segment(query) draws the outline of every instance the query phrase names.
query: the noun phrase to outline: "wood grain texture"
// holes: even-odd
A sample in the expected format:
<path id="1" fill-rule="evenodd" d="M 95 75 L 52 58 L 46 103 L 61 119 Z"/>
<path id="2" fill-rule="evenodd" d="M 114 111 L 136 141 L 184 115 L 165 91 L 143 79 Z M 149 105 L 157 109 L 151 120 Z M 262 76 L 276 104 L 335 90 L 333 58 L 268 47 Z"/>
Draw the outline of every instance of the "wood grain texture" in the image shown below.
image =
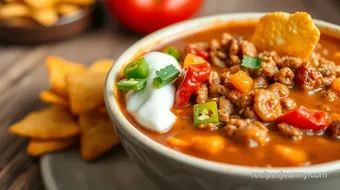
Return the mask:
<path id="1" fill-rule="evenodd" d="M 66 59 L 77 61 L 88 65 L 97 59 L 106 58 L 116 58 L 127 48 L 141 37 L 126 30 L 115 21 L 109 18 L 104 27 L 65 41 L 38 46 L 0 46 L 0 146 L 0 190 L 40 190 L 44 189 L 39 173 L 38 158 L 33 158 L 26 155 L 26 151 L 27 139 L 7 134 L 8 126 L 21 119 L 28 113 L 33 110 L 39 109 L 45 105 L 39 101 L 38 95 L 41 90 L 48 88 L 47 75 L 44 65 L 45 55 L 55 55 L 60 56 Z M 309 11 L 314 17 L 338 24 L 340 24 L 340 1 L 336 0 L 225 0 L 206 0 L 206 3 L 199 16 L 224 13 L 229 12 L 263 12 L 281 10 L 290 12 L 299 11 Z"/>

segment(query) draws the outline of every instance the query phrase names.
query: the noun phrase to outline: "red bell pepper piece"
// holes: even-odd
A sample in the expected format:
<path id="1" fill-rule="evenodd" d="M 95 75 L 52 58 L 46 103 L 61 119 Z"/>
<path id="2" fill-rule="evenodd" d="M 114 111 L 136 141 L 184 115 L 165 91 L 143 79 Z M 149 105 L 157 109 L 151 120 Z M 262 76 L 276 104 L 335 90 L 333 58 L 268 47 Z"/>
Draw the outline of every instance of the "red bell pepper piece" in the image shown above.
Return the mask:
<path id="1" fill-rule="evenodd" d="M 296 109 L 290 112 L 285 114 L 282 116 L 278 118 L 278 120 L 284 122 L 297 128 L 299 128 L 305 130 L 310 130 L 319 131 L 325 129 L 329 123 L 329 117 L 327 113 L 322 111 L 320 111 L 310 110 L 303 106 L 301 106 Z"/>
<path id="2" fill-rule="evenodd" d="M 210 58 L 208 57 L 210 57 L 208 52 L 204 50 L 199 48 L 189 47 L 187 49 L 187 53 L 190 53 L 201 57 L 206 60 Z"/>
<path id="3" fill-rule="evenodd" d="M 211 68 L 210 64 L 208 63 L 202 63 L 204 64 L 200 64 L 190 65 L 184 69 L 184 74 L 182 78 L 182 81 L 179 87 L 176 92 L 175 101 L 175 106 L 179 107 L 186 106 L 191 96 L 199 87 L 201 85 L 206 81 L 208 80 L 210 74 Z"/>

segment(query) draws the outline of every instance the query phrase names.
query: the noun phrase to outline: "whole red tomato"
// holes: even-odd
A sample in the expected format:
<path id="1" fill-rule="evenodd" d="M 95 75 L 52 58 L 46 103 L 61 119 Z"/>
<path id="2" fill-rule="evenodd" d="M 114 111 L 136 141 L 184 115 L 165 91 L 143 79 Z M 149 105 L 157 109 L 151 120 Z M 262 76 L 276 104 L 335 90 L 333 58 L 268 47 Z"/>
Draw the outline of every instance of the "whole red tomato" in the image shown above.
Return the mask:
<path id="1" fill-rule="evenodd" d="M 171 24 L 187 19 L 193 16 L 199 10 L 202 5 L 204 0 L 106 0 L 108 7 L 113 15 L 122 23 L 126 25 L 129 28 L 135 31 L 140 33 L 147 34 Z"/>

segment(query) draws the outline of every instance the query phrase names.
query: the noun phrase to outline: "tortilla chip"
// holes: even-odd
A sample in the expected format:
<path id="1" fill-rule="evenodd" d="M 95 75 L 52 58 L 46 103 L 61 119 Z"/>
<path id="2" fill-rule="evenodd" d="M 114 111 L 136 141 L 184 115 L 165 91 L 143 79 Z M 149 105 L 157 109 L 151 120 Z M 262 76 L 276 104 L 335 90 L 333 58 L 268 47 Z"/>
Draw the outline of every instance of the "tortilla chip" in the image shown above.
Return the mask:
<path id="1" fill-rule="evenodd" d="M 95 111 L 83 113 L 79 117 L 79 123 L 81 131 L 82 136 L 81 137 L 81 154 L 83 159 L 88 161 L 93 160 L 104 154 L 117 144 L 119 144 L 119 139 L 114 130 L 114 127 L 107 115 Z"/>
<path id="2" fill-rule="evenodd" d="M 48 27 L 55 25 L 58 21 L 59 18 L 58 15 L 57 11 L 53 8 L 51 7 L 52 8 L 38 9 L 37 9 L 33 12 L 32 17 L 38 23 L 43 26 Z"/>
<path id="3" fill-rule="evenodd" d="M 108 113 L 105 105 L 104 105 L 97 107 L 97 109 L 96 110 L 101 113 L 107 114 Z"/>
<path id="4" fill-rule="evenodd" d="M 73 137 L 79 134 L 80 130 L 76 123 L 72 114 L 66 108 L 56 105 L 39 111 L 33 112 L 28 115 L 22 120 L 15 124 L 9 127 L 9 131 L 14 134 L 22 136 L 29 137 L 34 139 L 45 140 L 64 139 Z"/>
<path id="5" fill-rule="evenodd" d="M 65 149 L 70 147 L 76 144 L 80 140 L 77 138 L 73 138 L 69 139 L 61 140 L 57 141 L 57 140 L 52 141 L 48 141 L 32 140 L 29 143 L 27 149 L 27 153 L 32 156 L 38 156 L 42 155 L 46 153 L 53 152 Z"/>
<path id="6" fill-rule="evenodd" d="M 255 32 L 252 37 L 252 41 L 260 51 L 269 50 L 274 50 L 281 54 L 299 57 L 304 60 L 308 59 L 315 47 L 320 37 L 320 33 L 319 29 L 315 26 L 311 17 L 308 13 L 302 12 L 296 12 L 295 14 L 291 14 L 283 12 L 274 12 L 266 15 L 261 18 L 256 26 Z"/>
<path id="7" fill-rule="evenodd" d="M 46 60 L 46 64 L 49 74 L 49 82 L 53 89 L 59 94 L 65 96 L 67 96 L 66 76 L 69 74 L 76 73 L 80 72 L 85 70 L 87 68 L 85 66 L 79 63 L 74 62 L 70 62 L 62 59 L 55 56 L 48 56 Z"/>
<path id="8" fill-rule="evenodd" d="M 80 11 L 82 9 L 79 6 L 71 4 L 63 3 L 62 3 L 58 5 L 57 8 L 58 13 L 63 16 L 70 16 Z"/>
<path id="9" fill-rule="evenodd" d="M 97 1 L 93 0 L 59 0 L 59 2 L 63 3 L 78 4 L 76 5 L 87 6 L 92 5 Z"/>
<path id="10" fill-rule="evenodd" d="M 113 66 L 114 62 L 114 60 L 110 59 L 102 59 L 100 60 L 99 60 L 93 63 L 89 68 L 90 71 L 99 72 L 103 72 L 108 73 L 112 66 Z"/>
<path id="11" fill-rule="evenodd" d="M 19 3 L 9 3 L 11 4 L 6 4 L 2 6 L 1 5 L 0 14 L 0 20 L 5 19 L 16 17 L 26 17 L 30 16 L 31 12 L 31 10 L 26 5 Z"/>
<path id="12" fill-rule="evenodd" d="M 63 97 L 50 90 L 45 90 L 40 93 L 40 98 L 43 102 L 48 103 L 60 105 L 65 106 L 69 106 L 69 104 L 67 100 Z"/>
<path id="13" fill-rule="evenodd" d="M 98 72 L 84 71 L 84 72 L 72 74 L 68 75 L 67 79 L 69 99 L 71 107 L 72 113 L 77 114 L 95 109 L 97 107 L 104 104 L 104 86 L 106 77 L 106 73 Z"/>
<path id="14" fill-rule="evenodd" d="M 24 0 L 24 2 L 32 8 L 37 9 L 41 9 L 51 7 L 55 6 L 53 5 L 58 1 L 56 0 Z"/>

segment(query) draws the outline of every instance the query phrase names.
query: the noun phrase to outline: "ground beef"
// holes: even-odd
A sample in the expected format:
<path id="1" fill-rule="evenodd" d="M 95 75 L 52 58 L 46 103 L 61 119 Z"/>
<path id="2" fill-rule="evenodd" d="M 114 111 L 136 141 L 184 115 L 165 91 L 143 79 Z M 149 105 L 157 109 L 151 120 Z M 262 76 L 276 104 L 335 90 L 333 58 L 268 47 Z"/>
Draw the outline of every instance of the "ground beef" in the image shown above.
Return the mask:
<path id="1" fill-rule="evenodd" d="M 214 84 L 212 84 L 208 87 L 209 91 L 209 95 L 210 97 L 214 97 L 227 96 L 227 94 L 228 94 L 230 90 L 228 89 L 224 86 L 220 84 L 212 83 Z"/>
<path id="2" fill-rule="evenodd" d="M 243 114 L 244 118 L 254 120 L 259 120 L 259 118 L 255 112 L 254 107 L 252 106 L 246 106 L 248 107 L 244 108 L 244 110 Z"/>
<path id="3" fill-rule="evenodd" d="M 253 148 L 259 146 L 265 145 L 269 140 L 268 129 L 261 123 L 257 121 L 252 122 L 244 126 L 239 128 L 235 133 L 234 135 L 235 141 L 243 144 L 249 147 Z"/>
<path id="4" fill-rule="evenodd" d="M 218 56 L 218 52 L 210 52 L 210 56 L 212 64 L 220 68 L 225 68 L 227 66 L 225 61 L 223 60 L 219 57 Z"/>
<path id="5" fill-rule="evenodd" d="M 286 111 L 292 110 L 293 109 L 297 106 L 296 102 L 292 99 L 288 97 L 287 97 L 280 99 L 280 102 L 283 110 L 284 109 Z"/>
<path id="6" fill-rule="evenodd" d="M 229 42 L 229 55 L 237 55 L 239 53 L 240 47 L 239 41 L 235 39 L 231 39 Z"/>
<path id="7" fill-rule="evenodd" d="M 234 111 L 234 106 L 231 102 L 231 101 L 222 96 L 221 98 L 220 96 L 219 103 L 219 109 L 222 110 L 220 109 L 224 110 L 230 114 L 232 114 Z"/>
<path id="8" fill-rule="evenodd" d="M 218 40 L 216 39 L 212 39 L 209 44 L 210 50 L 210 55 L 212 63 L 213 64 L 218 67 L 221 68 L 225 68 L 227 66 L 226 63 L 226 59 L 227 57 L 225 53 L 224 53 L 226 48 L 222 46 Z"/>
<path id="9" fill-rule="evenodd" d="M 331 122 L 326 131 L 327 134 L 331 137 L 335 139 L 340 139 L 340 120 L 335 120 Z"/>
<path id="10" fill-rule="evenodd" d="M 293 71 L 297 70 L 302 64 L 303 63 L 301 59 L 297 57 L 285 56 L 284 55 L 281 59 L 281 61 L 278 65 L 280 69 L 287 67 L 291 69 Z"/>
<path id="11" fill-rule="evenodd" d="M 259 77 L 267 77 L 271 78 L 275 76 L 274 75 L 278 72 L 278 67 L 277 67 L 275 62 L 272 60 L 270 61 L 262 61 L 261 67 L 259 69 L 255 70 L 255 75 Z"/>
<path id="12" fill-rule="evenodd" d="M 254 109 L 256 113 L 263 121 L 267 122 L 271 122 L 275 120 L 280 116 L 282 112 L 282 108 L 280 102 L 280 98 L 273 92 L 269 90 L 260 89 L 255 91 L 255 100 Z"/>
<path id="13" fill-rule="evenodd" d="M 224 46 L 227 46 L 229 43 L 231 39 L 232 41 L 233 36 L 228 33 L 223 33 L 222 36 L 221 40 L 221 44 Z"/>
<path id="14" fill-rule="evenodd" d="M 257 56 L 257 50 L 254 44 L 250 42 L 246 41 L 242 41 L 240 48 L 241 46 L 241 50 L 242 54 L 250 57 L 256 58 Z"/>
<path id="15" fill-rule="evenodd" d="M 231 66 L 236 65 L 240 65 L 241 64 L 241 60 L 238 55 L 230 55 L 228 62 L 229 65 Z"/>
<path id="16" fill-rule="evenodd" d="M 326 77 L 335 76 L 336 74 L 336 66 L 334 62 L 332 61 L 327 60 L 324 58 L 320 58 L 319 63 L 318 71 L 324 76 L 322 77 Z"/>
<path id="17" fill-rule="evenodd" d="M 221 83 L 228 88 L 232 89 L 233 87 L 234 86 L 230 83 L 230 79 L 231 75 L 230 71 L 225 71 L 221 73 L 221 75 L 220 73 Z"/>
<path id="18" fill-rule="evenodd" d="M 289 137 L 295 140 L 300 140 L 302 138 L 303 134 L 303 133 L 300 129 L 296 128 L 295 127 L 285 123 L 281 123 L 277 125 L 277 127 L 279 130 L 279 132 L 285 136 Z"/>
<path id="19" fill-rule="evenodd" d="M 227 123 L 223 129 L 222 129 L 225 135 L 232 138 L 233 136 L 234 138 L 235 133 L 238 129 L 247 125 L 251 122 L 250 120 L 246 119 L 242 119 L 230 118 L 230 119 Z"/>
<path id="20" fill-rule="evenodd" d="M 245 93 L 241 95 L 237 101 L 237 105 L 239 109 L 243 109 L 247 107 L 248 106 L 253 106 L 254 104 L 254 91 L 250 91 L 250 92 Z"/>
<path id="21" fill-rule="evenodd" d="M 272 78 L 278 71 L 278 69 L 277 64 L 280 63 L 280 58 L 275 51 L 267 51 L 259 53 L 259 57 L 262 59 L 262 63 L 260 68 L 255 71 L 255 75 L 259 77 L 267 77 Z"/>
<path id="22" fill-rule="evenodd" d="M 325 58 L 321 57 L 319 61 L 319 66 L 317 70 L 321 73 L 323 77 L 322 82 L 323 86 L 327 86 L 331 84 L 332 82 L 336 77 L 336 66 L 334 62 L 332 61 L 326 60 Z"/>
<path id="23" fill-rule="evenodd" d="M 218 110 L 219 120 L 221 122 L 227 122 L 229 119 L 230 115 L 231 114 L 226 111 L 227 110 L 220 109 Z"/>
<path id="24" fill-rule="evenodd" d="M 209 77 L 208 82 L 209 84 L 213 84 L 214 83 L 219 84 L 221 83 L 221 79 L 219 74 L 217 72 L 213 71 L 211 71 Z"/>
<path id="25" fill-rule="evenodd" d="M 234 104 L 236 104 L 238 100 L 242 94 L 240 91 L 235 90 L 231 90 L 227 95 L 226 97 Z"/>
<path id="26" fill-rule="evenodd" d="M 202 84 L 197 90 L 195 93 L 196 97 L 196 102 L 198 103 L 202 103 L 206 102 L 206 101 L 208 97 L 208 89 L 206 84 Z"/>
<path id="27" fill-rule="evenodd" d="M 283 84 L 279 83 L 273 83 L 275 84 L 271 84 L 268 88 L 268 90 L 272 91 L 275 94 L 279 97 L 281 98 L 288 97 L 290 91 L 289 90 L 287 86 Z"/>
<path id="28" fill-rule="evenodd" d="M 293 71 L 288 67 L 285 67 L 281 69 L 274 75 L 274 80 L 277 82 L 279 82 L 288 86 L 293 86 L 294 76 L 295 76 Z"/>
<path id="29" fill-rule="evenodd" d="M 255 89 L 263 88 L 267 88 L 269 84 L 268 83 L 268 79 L 267 81 L 266 77 L 257 77 L 255 80 L 254 78 L 253 85 Z"/>
<path id="30" fill-rule="evenodd" d="M 320 72 L 313 67 L 308 65 L 303 65 L 298 69 L 296 74 L 295 81 L 303 90 L 308 92 L 310 91 L 314 91 L 321 88 L 322 86 L 322 81 L 323 77 Z"/>
<path id="31" fill-rule="evenodd" d="M 331 90 L 326 90 L 321 92 L 322 95 L 325 99 L 326 100 L 331 102 L 334 101 L 338 100 L 339 98 L 337 94 Z"/>

